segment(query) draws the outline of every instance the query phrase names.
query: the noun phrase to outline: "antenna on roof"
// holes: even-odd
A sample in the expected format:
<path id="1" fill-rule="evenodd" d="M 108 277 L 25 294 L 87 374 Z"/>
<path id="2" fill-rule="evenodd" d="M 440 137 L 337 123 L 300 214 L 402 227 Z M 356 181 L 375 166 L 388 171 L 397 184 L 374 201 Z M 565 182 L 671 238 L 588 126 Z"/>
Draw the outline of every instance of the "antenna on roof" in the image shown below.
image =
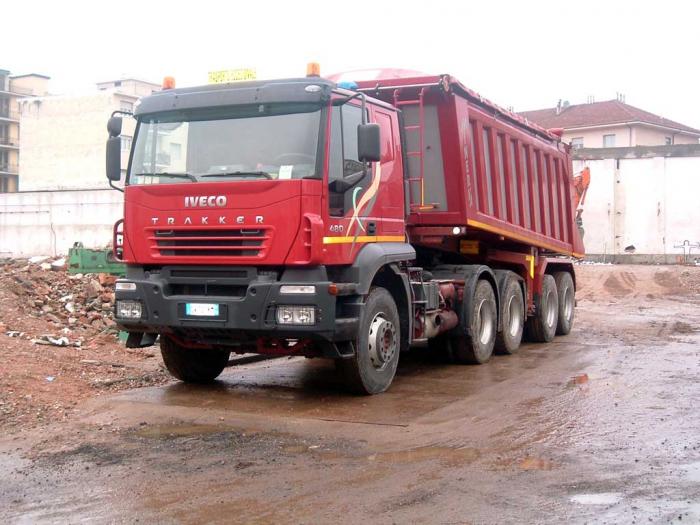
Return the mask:
<path id="1" fill-rule="evenodd" d="M 625 103 L 625 94 L 620 92 L 617 92 L 616 95 L 617 100 L 620 102 Z"/>
<path id="2" fill-rule="evenodd" d="M 587 103 L 590 104 L 594 103 L 595 101 L 594 96 L 592 95 L 588 95 L 587 98 Z"/>

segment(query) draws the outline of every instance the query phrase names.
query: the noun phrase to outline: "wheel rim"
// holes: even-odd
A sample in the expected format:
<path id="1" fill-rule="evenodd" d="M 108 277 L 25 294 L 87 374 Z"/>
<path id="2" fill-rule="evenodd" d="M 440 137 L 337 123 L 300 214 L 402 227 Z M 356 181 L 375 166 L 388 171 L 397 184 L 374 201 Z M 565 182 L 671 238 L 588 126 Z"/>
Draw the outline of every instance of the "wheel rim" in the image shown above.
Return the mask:
<path id="1" fill-rule="evenodd" d="M 567 287 L 564 294 L 564 316 L 567 321 L 571 319 L 573 313 L 574 305 L 574 295 L 572 289 L 569 287 Z"/>
<path id="2" fill-rule="evenodd" d="M 385 318 L 383 313 L 378 313 L 373 319 L 369 326 L 368 346 L 370 359 L 375 369 L 382 370 L 388 366 L 398 349 L 398 343 L 396 335 L 396 329 L 393 323 Z"/>
<path id="3" fill-rule="evenodd" d="M 555 308 L 556 307 L 555 300 L 555 294 L 550 291 L 547 295 L 545 304 L 547 309 L 546 316 L 546 320 L 547 326 L 553 326 L 555 322 L 556 313 Z"/>
<path id="4" fill-rule="evenodd" d="M 477 313 L 478 331 L 477 329 L 478 338 L 482 345 L 487 345 L 491 340 L 494 330 L 494 321 L 490 305 L 487 301 L 483 300 L 479 303 Z"/>
<path id="5" fill-rule="evenodd" d="M 509 300 L 508 309 L 509 320 L 508 331 L 511 337 L 516 337 L 520 329 L 522 321 L 522 309 L 520 303 L 515 296 L 511 296 Z"/>

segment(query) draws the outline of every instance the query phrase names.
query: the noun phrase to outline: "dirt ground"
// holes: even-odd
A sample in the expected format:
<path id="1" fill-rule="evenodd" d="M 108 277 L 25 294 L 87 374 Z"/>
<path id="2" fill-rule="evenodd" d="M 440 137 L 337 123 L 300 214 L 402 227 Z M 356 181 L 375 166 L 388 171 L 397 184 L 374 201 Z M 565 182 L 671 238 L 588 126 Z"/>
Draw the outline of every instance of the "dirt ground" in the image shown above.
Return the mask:
<path id="1" fill-rule="evenodd" d="M 498 356 L 484 366 L 459 366 L 438 362 L 423 351 L 404 355 L 392 390 L 375 397 L 350 397 L 339 385 L 333 366 L 321 360 L 277 359 L 229 368 L 214 386 L 197 387 L 171 382 L 106 395 L 89 380 L 91 372 L 105 378 L 123 368 L 80 363 L 86 358 L 105 363 L 124 363 L 160 382 L 159 357 L 136 357 L 111 341 L 94 349 L 17 347 L 12 358 L 11 339 L 0 335 L 4 377 L 9 358 L 14 400 L 30 394 L 34 400 L 61 399 L 62 410 L 2 420 L 0 447 L 0 522 L 212 523 L 700 523 L 700 268 L 661 266 L 579 266 L 576 319 L 574 331 L 548 345 L 526 344 L 515 356 Z M 62 373 L 51 383 L 44 379 L 59 363 Z"/>

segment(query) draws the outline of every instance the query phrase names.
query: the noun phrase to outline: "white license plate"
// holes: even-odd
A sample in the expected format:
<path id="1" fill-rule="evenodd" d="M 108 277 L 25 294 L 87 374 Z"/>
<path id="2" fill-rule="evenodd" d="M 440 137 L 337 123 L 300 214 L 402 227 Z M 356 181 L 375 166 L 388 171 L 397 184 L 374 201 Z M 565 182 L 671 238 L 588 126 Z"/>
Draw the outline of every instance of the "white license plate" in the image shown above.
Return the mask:
<path id="1" fill-rule="evenodd" d="M 195 303 L 186 303 L 185 307 L 185 311 L 186 315 L 191 316 L 219 316 L 219 304 Z"/>

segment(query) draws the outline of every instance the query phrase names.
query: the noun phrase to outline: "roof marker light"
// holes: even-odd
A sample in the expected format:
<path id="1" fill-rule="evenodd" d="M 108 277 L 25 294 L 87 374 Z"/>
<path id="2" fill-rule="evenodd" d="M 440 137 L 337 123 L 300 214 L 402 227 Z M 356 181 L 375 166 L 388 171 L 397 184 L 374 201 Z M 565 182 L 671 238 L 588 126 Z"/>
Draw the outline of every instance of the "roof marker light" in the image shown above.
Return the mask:
<path id="1" fill-rule="evenodd" d="M 306 76 L 309 77 L 320 77 L 320 64 L 316 62 L 311 62 L 307 64 L 307 71 Z"/>
<path id="2" fill-rule="evenodd" d="M 175 87 L 175 78 L 172 76 L 166 76 L 163 78 L 162 89 L 165 90 L 170 89 L 174 89 Z"/>

